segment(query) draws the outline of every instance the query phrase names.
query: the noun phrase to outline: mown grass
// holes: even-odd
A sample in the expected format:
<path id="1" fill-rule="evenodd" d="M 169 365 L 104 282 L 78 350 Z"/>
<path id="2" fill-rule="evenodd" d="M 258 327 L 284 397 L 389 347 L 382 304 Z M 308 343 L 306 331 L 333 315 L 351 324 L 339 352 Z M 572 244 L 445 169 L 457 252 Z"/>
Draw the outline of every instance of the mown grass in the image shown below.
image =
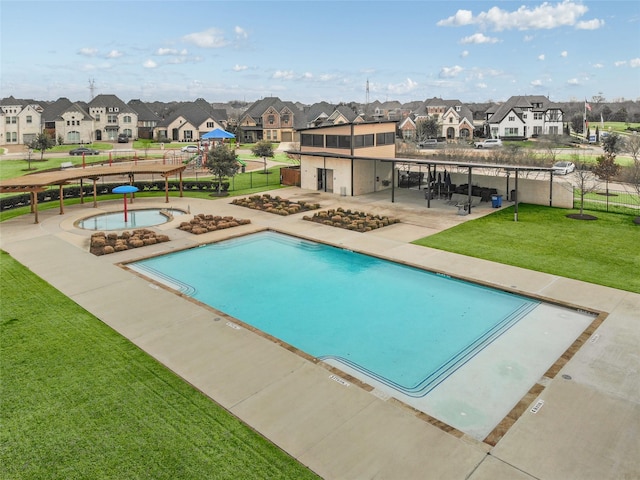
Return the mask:
<path id="1" fill-rule="evenodd" d="M 578 210 L 569 210 L 524 204 L 520 204 L 518 222 L 514 222 L 514 211 L 512 206 L 431 236 L 415 241 L 416 244 L 506 264 L 633 292 L 640 293 L 640 226 L 633 223 L 633 216 L 600 212 L 586 212 L 599 217 L 593 221 L 578 220 L 567 218 L 568 213 L 578 213 Z"/>
<path id="2" fill-rule="evenodd" d="M 210 400 L 13 259 L 6 252 L 0 252 L 0 299 L 1 370 L 0 409 L 2 420 L 0 432 L 0 477 L 6 479 L 202 479 L 207 478 L 226 479 L 253 478 L 274 479 L 318 479 L 313 473 Z"/>

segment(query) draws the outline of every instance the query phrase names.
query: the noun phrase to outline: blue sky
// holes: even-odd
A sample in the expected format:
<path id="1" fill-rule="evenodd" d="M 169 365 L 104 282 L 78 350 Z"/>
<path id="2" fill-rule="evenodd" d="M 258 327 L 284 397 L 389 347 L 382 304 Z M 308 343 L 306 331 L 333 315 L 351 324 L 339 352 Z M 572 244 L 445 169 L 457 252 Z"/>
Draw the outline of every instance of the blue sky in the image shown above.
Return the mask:
<path id="1" fill-rule="evenodd" d="M 513 95 L 548 95 L 552 101 L 584 100 L 599 94 L 609 101 L 620 99 L 640 100 L 640 4 L 637 0 L 536 2 L 495 0 L 491 1 L 263 1 L 128 1 L 0 0 L 0 95 L 51 101 L 63 96 L 75 101 L 90 101 L 89 83 L 93 80 L 96 94 L 114 94 L 123 100 L 186 101 L 204 98 L 209 102 L 252 101 L 268 96 L 310 104 L 317 101 L 342 102 L 365 102 L 367 80 L 370 100 L 407 102 L 435 96 L 467 102 L 502 101 Z"/>

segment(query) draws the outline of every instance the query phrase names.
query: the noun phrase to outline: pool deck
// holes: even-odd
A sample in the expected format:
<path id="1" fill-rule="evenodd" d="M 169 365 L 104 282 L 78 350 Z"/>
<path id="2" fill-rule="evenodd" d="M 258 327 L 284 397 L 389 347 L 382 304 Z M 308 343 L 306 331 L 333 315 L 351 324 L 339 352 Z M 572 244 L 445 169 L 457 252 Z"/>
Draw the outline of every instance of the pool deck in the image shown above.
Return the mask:
<path id="1" fill-rule="evenodd" d="M 38 225 L 30 214 L 0 223 L 0 247 L 27 267 L 325 479 L 609 479 L 640 479 L 640 295 L 632 293 L 413 245 L 412 241 L 493 211 L 485 204 L 467 216 L 457 216 L 455 208 L 436 200 L 429 211 L 417 192 L 397 191 L 395 204 L 391 204 L 389 192 L 353 198 L 289 188 L 270 193 L 281 197 L 320 203 L 323 209 L 341 207 L 398 217 L 402 223 L 364 234 L 303 221 L 302 214 L 283 217 L 232 205 L 229 198 L 212 201 L 171 197 L 168 205 L 161 199 L 136 199 L 131 208 L 167 207 L 188 209 L 193 214 L 202 213 L 251 219 L 251 224 L 195 236 L 175 228 L 182 219 L 153 228 L 170 236 L 170 242 L 99 257 L 87 252 L 91 231 L 77 230 L 73 223 L 84 216 L 121 209 L 120 201 L 100 202 L 96 210 L 89 205 L 66 206 L 64 216 L 55 209 L 40 212 Z M 118 264 L 267 228 L 295 235 L 505 288 L 608 314 L 600 326 L 554 377 L 547 380 L 526 409 L 494 446 L 425 421 L 424 416 L 392 400 L 387 400 L 254 332 L 188 298 L 181 297 L 121 268 Z M 534 413 L 529 409 L 541 399 L 545 403 Z"/>

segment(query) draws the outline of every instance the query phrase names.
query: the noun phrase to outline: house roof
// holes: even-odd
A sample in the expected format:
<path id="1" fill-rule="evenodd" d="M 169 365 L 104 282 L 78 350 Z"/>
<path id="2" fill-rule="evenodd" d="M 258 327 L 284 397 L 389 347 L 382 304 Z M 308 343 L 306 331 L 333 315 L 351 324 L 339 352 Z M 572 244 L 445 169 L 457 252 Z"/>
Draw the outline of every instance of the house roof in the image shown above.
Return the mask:
<path id="1" fill-rule="evenodd" d="M 61 97 L 53 103 L 46 105 L 43 111 L 42 116 L 43 121 L 48 122 L 54 122 L 61 119 L 63 114 L 69 112 L 76 112 L 82 115 L 84 119 L 90 119 L 92 118 L 86 110 L 86 103 L 84 107 L 78 102 L 71 102 L 67 97 Z"/>
<path id="2" fill-rule="evenodd" d="M 491 123 L 500 123 L 512 110 L 521 120 L 523 112 L 527 111 L 538 112 L 544 112 L 552 108 L 559 109 L 559 105 L 552 102 L 546 97 L 541 95 L 536 95 L 532 96 L 516 96 L 510 97 L 507 101 L 500 105 L 494 110 L 490 112 L 491 108 L 486 113 L 493 113 L 489 121 Z"/>
<path id="3" fill-rule="evenodd" d="M 133 99 L 128 102 L 129 106 L 137 113 L 139 121 L 154 122 L 160 122 L 160 117 L 151 110 L 147 104 L 138 99 Z"/>
<path id="4" fill-rule="evenodd" d="M 119 112 L 124 113 L 135 113 L 135 111 L 131 108 L 119 98 L 115 95 L 107 94 L 100 94 L 93 98 L 87 105 L 91 108 L 103 107 L 104 108 L 117 107 Z"/>
<path id="5" fill-rule="evenodd" d="M 203 99 L 199 99 L 194 102 L 189 102 L 182 105 L 167 118 L 159 122 L 159 126 L 167 126 L 178 118 L 182 117 L 194 126 L 200 126 L 210 118 L 219 123 L 222 123 L 226 121 L 226 112 L 222 113 L 221 111 L 212 108 L 210 104 Z"/>

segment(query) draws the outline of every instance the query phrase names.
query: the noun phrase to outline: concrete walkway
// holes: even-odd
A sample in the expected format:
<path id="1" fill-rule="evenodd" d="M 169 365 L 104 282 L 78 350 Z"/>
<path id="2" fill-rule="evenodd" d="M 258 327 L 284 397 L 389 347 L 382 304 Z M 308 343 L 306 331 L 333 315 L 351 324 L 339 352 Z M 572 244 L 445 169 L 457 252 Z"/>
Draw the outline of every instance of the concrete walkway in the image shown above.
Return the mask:
<path id="1" fill-rule="evenodd" d="M 162 199 L 136 199 L 132 208 L 168 206 L 200 213 L 249 218 L 252 224 L 197 236 L 175 229 L 181 219 L 154 228 L 171 236 L 170 242 L 100 257 L 88 253 L 90 232 L 74 228 L 74 221 L 92 214 L 121 209 L 121 202 L 101 202 L 96 210 L 87 205 L 66 207 L 64 216 L 55 209 L 41 212 L 39 225 L 29 215 L 0 223 L 0 246 L 13 257 L 324 478 L 331 479 L 631 479 L 640 478 L 640 360 L 639 295 L 577 281 L 411 245 L 411 241 L 493 211 L 484 205 L 467 217 L 457 216 L 455 208 L 436 203 L 428 212 L 418 192 L 397 192 L 395 204 L 390 203 L 388 193 L 353 198 L 289 188 L 273 193 L 283 197 L 320 203 L 323 208 L 343 207 L 396 216 L 402 223 L 364 234 L 324 226 L 301 220 L 301 215 L 282 217 L 231 205 L 228 198 L 210 201 L 171 197 L 169 206 Z M 117 264 L 268 228 L 432 269 L 609 314 L 594 334 L 530 402 L 543 406 L 534 413 L 528 408 L 494 446 L 425 421 L 424 416 L 392 400 L 384 400 L 346 378 L 347 382 L 323 366 L 303 357 L 242 326 L 229 317 L 158 286 L 122 268 Z"/>

